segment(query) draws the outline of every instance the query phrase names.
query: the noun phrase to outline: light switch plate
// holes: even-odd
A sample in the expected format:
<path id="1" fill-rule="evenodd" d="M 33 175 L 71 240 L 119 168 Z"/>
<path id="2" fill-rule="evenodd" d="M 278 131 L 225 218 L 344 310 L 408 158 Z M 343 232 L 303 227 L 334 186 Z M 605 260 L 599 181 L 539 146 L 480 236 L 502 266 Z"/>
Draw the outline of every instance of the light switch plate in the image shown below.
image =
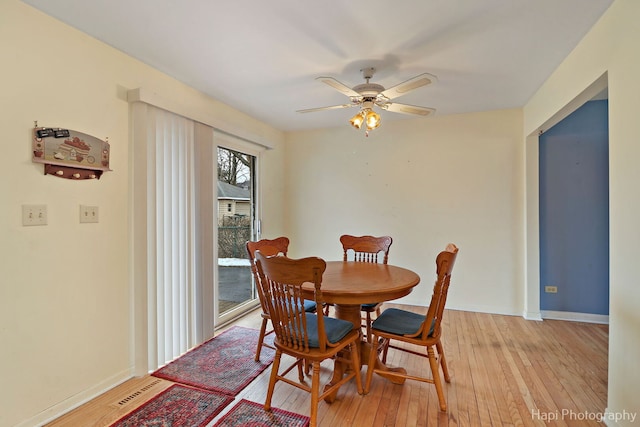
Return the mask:
<path id="1" fill-rule="evenodd" d="M 99 223 L 99 211 L 98 206 L 94 206 L 80 205 L 80 223 Z"/>
<path id="2" fill-rule="evenodd" d="M 47 205 L 22 205 L 22 222 L 23 226 L 47 225 Z"/>

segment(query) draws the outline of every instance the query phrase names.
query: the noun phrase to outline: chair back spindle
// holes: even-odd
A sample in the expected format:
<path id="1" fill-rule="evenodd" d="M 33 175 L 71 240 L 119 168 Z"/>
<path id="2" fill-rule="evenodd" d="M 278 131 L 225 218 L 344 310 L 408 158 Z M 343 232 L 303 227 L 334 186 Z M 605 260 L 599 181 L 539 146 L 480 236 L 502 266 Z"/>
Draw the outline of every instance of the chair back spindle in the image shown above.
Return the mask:
<path id="1" fill-rule="evenodd" d="M 349 254 L 352 254 L 353 260 L 357 262 L 364 262 L 379 263 L 379 253 L 383 254 L 382 263 L 387 264 L 388 261 L 389 249 L 392 243 L 392 238 L 389 236 L 376 237 L 370 236 L 360 236 L 342 235 L 340 238 L 343 248 L 343 261 L 349 261 Z"/>

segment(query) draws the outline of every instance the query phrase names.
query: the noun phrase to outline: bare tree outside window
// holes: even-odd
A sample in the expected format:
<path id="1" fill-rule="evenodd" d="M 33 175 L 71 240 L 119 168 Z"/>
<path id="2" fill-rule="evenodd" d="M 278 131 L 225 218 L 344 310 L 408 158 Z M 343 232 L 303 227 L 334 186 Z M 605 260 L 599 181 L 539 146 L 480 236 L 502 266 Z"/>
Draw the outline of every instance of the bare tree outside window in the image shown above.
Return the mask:
<path id="1" fill-rule="evenodd" d="M 251 157 L 250 155 L 227 149 L 218 149 L 218 180 L 234 185 L 241 183 L 245 183 L 250 181 L 251 165 Z"/>

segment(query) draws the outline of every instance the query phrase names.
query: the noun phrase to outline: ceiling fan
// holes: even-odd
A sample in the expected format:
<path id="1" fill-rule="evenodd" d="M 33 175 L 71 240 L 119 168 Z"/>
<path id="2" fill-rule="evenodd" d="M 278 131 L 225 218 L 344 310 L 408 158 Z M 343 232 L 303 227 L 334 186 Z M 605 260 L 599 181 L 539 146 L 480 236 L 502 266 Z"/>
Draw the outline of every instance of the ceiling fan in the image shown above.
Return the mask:
<path id="1" fill-rule="evenodd" d="M 365 83 L 357 85 L 351 88 L 331 77 L 319 77 L 315 79 L 330 86 L 351 99 L 350 103 L 332 106 L 298 110 L 298 112 L 303 113 L 361 106 L 361 111 L 349 121 L 356 129 L 360 129 L 362 125 L 366 125 L 367 137 L 368 131 L 378 127 L 381 121 L 380 116 L 372 108 L 376 106 L 384 110 L 399 113 L 426 116 L 436 111 L 432 108 L 397 103 L 390 101 L 411 91 L 430 84 L 436 80 L 436 76 L 426 73 L 421 74 L 386 90 L 382 85 L 369 82 L 377 69 L 370 67 L 361 70 Z"/>

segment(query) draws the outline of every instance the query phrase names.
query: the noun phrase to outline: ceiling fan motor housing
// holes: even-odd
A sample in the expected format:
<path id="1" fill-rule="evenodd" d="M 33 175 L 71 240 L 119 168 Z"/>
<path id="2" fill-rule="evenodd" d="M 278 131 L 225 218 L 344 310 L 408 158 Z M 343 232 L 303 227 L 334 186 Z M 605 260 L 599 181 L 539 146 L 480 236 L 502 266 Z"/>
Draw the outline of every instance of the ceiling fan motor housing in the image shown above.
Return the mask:
<path id="1" fill-rule="evenodd" d="M 357 92 L 364 97 L 376 97 L 380 93 L 386 89 L 381 85 L 373 83 L 364 83 L 353 87 L 353 90 Z"/>

